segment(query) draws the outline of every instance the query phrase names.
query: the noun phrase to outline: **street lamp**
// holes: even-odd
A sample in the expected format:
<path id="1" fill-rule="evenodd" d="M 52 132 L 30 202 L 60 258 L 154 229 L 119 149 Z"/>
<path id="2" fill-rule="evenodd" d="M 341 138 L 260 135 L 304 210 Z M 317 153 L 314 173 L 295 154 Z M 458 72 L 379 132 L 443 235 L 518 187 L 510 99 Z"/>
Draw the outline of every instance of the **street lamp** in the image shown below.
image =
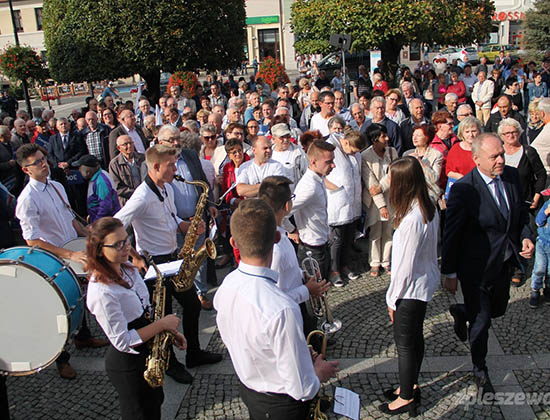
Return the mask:
<path id="1" fill-rule="evenodd" d="M 23 79 L 22 82 L 25 102 L 27 107 L 27 110 L 31 118 L 33 117 L 31 104 L 30 99 L 28 93 L 28 87 L 26 79 Z M 19 39 L 16 25 L 14 12 L 13 7 L 12 0 L 8 0 L 13 29 L 15 40 L 16 46 L 19 46 Z"/>

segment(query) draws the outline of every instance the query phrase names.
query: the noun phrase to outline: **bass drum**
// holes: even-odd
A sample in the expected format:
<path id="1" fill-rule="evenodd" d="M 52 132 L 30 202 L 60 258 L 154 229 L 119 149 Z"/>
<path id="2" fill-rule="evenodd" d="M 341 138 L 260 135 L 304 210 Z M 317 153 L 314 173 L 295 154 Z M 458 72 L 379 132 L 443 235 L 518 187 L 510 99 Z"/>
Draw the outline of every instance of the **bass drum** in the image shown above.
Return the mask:
<path id="1" fill-rule="evenodd" d="M 40 371 L 55 361 L 68 340 L 77 330 L 81 324 L 84 312 L 83 303 L 84 298 L 77 277 L 71 268 L 50 252 L 32 247 L 13 247 L 0 253 L 0 374 L 19 376 L 27 375 Z"/>
<path id="2" fill-rule="evenodd" d="M 62 248 L 72 251 L 86 251 L 86 237 L 78 237 L 64 244 Z M 87 277 L 87 271 L 85 271 L 83 264 L 78 262 L 66 259 L 66 263 L 71 267 L 78 277 Z"/>

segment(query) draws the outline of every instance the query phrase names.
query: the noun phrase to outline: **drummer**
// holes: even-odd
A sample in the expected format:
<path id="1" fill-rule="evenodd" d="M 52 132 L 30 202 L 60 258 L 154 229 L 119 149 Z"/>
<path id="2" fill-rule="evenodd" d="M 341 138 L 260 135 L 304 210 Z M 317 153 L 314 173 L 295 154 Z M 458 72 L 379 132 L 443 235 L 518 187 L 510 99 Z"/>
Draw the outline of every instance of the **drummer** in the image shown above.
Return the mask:
<path id="1" fill-rule="evenodd" d="M 86 236 L 87 230 L 74 216 L 69 207 L 67 195 L 63 185 L 49 178 L 50 172 L 45 150 L 36 144 L 26 144 L 18 148 L 16 155 L 17 161 L 25 174 L 29 176 L 30 180 L 19 196 L 16 209 L 16 216 L 20 221 L 23 236 L 28 246 L 33 246 L 41 248 L 52 253 L 58 257 L 85 264 L 86 256 L 85 251 L 72 251 L 62 248 L 63 244 L 80 236 Z M 79 348 L 104 346 L 108 344 L 107 340 L 93 338 L 84 320 L 80 330 L 75 337 L 75 346 Z M 77 375 L 69 362 L 70 354 L 66 351 L 62 351 L 56 362 L 61 378 L 74 379 Z"/>

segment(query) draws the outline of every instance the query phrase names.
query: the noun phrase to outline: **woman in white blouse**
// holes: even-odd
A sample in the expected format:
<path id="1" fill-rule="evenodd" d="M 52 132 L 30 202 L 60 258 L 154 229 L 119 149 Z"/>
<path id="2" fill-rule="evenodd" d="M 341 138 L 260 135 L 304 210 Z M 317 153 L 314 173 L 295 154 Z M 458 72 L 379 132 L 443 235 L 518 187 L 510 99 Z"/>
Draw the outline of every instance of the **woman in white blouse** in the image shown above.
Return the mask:
<path id="1" fill-rule="evenodd" d="M 423 324 L 427 306 L 439 284 L 440 274 L 437 263 L 437 247 L 439 220 L 435 205 L 429 196 L 423 169 L 417 159 L 409 156 L 395 161 L 390 168 L 390 202 L 394 212 L 394 226 L 391 281 L 386 295 L 386 299 L 390 318 L 393 322 L 394 336 L 398 353 L 399 378 L 400 386 L 396 389 L 385 390 L 384 395 L 391 402 L 381 405 L 380 410 L 387 414 L 397 414 L 405 412 L 415 416 L 420 400 L 420 389 L 418 385 L 418 377 L 424 354 Z"/>
<path id="2" fill-rule="evenodd" d="M 122 420 L 139 420 L 161 419 L 161 407 L 164 397 L 162 387 L 150 388 L 143 376 L 147 357 L 150 350 L 146 343 L 156 335 L 164 331 L 172 332 L 175 337 L 175 344 L 183 350 L 186 346 L 186 341 L 183 335 L 177 331 L 180 320 L 176 315 L 168 315 L 155 322 L 149 320 L 150 305 L 147 287 L 139 273 L 128 261 L 130 246 L 128 235 L 122 224 L 118 219 L 107 217 L 98 220 L 92 226 L 87 239 L 87 256 L 90 279 L 87 296 L 87 305 L 90 311 L 95 317 L 111 343 L 105 357 L 105 365 L 108 377 L 118 393 Z"/>

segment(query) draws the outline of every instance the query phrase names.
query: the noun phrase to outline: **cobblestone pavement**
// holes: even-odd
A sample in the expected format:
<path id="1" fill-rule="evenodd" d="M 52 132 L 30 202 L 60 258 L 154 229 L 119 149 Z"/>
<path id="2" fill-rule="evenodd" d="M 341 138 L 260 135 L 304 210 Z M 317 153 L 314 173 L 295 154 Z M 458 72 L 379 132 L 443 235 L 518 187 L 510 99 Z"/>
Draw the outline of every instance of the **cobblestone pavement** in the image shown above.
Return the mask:
<path id="1" fill-rule="evenodd" d="M 422 402 L 418 419 L 550 419 L 550 343 L 548 335 L 549 304 L 535 310 L 528 308 L 529 288 L 527 284 L 519 288 L 512 288 L 510 305 L 505 316 L 495 321 L 490 335 L 488 364 L 490 376 L 497 393 L 506 393 L 499 403 L 479 401 L 472 383 L 468 347 L 454 336 L 448 306 L 461 298 L 439 290 L 428 307 L 425 323 L 426 352 L 420 379 Z M 385 302 L 385 292 L 389 282 L 388 276 L 370 278 L 359 258 L 354 268 L 365 274 L 342 289 L 331 289 L 329 297 L 335 317 L 343 322 L 343 328 L 333 336 L 338 343 L 328 349 L 327 358 L 340 360 L 341 370 L 337 378 L 323 389 L 329 396 L 337 385 L 358 392 L 361 398 L 361 419 L 386 418 L 377 407 L 383 402 L 382 391 L 398 384 L 396 352 Z M 59 378 L 54 364 L 37 375 L 7 379 L 11 417 L 18 420 L 49 419 L 119 419 L 117 397 L 104 371 L 103 356 L 106 349 L 78 350 L 71 345 L 72 363 L 78 373 L 77 380 L 69 381 Z M 201 342 L 208 350 L 224 352 L 224 360 L 218 364 L 189 370 L 195 375 L 194 384 L 185 386 L 166 378 L 163 419 L 248 419 L 246 408 L 238 396 L 238 379 L 234 374 L 230 359 L 215 327 L 215 312 L 202 312 L 201 317 Z M 88 320 L 93 334 L 101 336 L 102 332 L 93 319 Z M 515 404 L 506 402 L 519 395 L 528 397 L 528 402 L 517 400 Z M 329 419 L 344 418 L 330 413 Z M 185 360 L 182 353 L 178 353 L 178 360 Z"/>

